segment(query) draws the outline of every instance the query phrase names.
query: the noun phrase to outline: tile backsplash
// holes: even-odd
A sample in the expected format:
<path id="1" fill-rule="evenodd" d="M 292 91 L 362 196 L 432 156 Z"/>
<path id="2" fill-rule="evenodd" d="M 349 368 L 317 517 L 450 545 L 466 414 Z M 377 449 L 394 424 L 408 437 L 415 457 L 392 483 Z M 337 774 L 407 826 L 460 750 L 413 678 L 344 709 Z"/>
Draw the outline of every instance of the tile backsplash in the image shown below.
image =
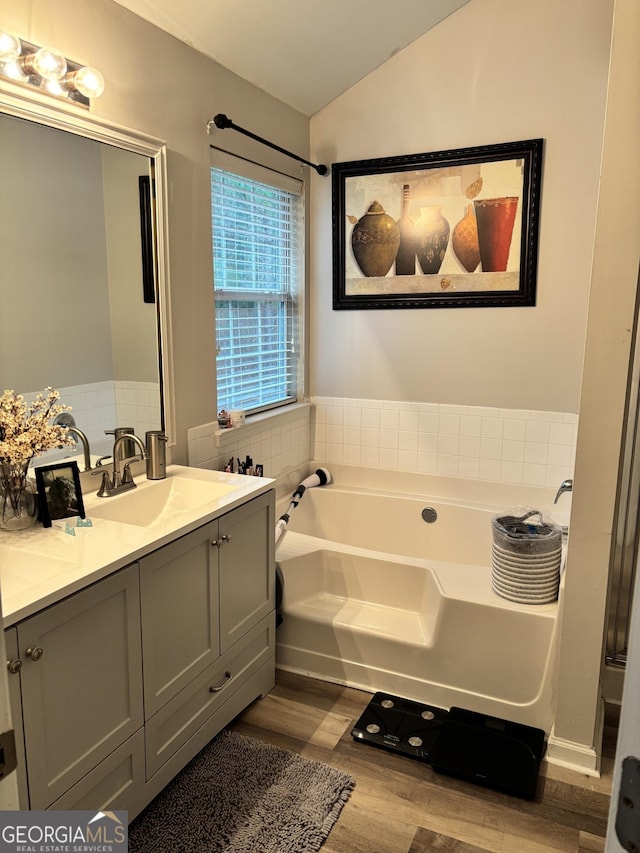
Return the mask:
<path id="1" fill-rule="evenodd" d="M 204 424 L 188 431 L 188 463 L 197 467 L 222 469 L 230 457 L 243 459 L 249 454 L 255 463 L 263 463 L 265 476 L 276 477 L 311 460 L 395 471 L 404 471 L 500 482 L 555 486 L 573 473 L 578 415 L 569 413 L 516 410 L 458 405 L 342 398 L 312 397 L 309 403 L 285 408 L 249 419 L 243 428 L 219 431 L 217 423 Z"/>
<path id="2" fill-rule="evenodd" d="M 113 443 L 113 436 L 105 436 L 105 430 L 111 430 L 118 426 L 132 426 L 143 441 L 146 430 L 158 429 L 161 423 L 160 394 L 158 383 L 143 382 L 139 381 L 107 380 L 107 381 L 71 386 L 63 386 L 56 388 L 60 393 L 60 402 L 69 405 L 77 426 L 87 436 L 93 453 L 100 455 L 110 453 Z M 55 461 L 58 457 L 68 455 L 68 448 L 63 451 L 51 451 L 42 461 L 49 463 Z M 37 392 L 24 393 L 26 401 L 34 399 Z"/>
<path id="3" fill-rule="evenodd" d="M 572 413 L 532 411 L 431 403 L 411 403 L 398 401 L 340 398 L 314 397 L 314 459 L 357 466 L 532 485 L 555 485 L 573 474 L 578 416 Z"/>

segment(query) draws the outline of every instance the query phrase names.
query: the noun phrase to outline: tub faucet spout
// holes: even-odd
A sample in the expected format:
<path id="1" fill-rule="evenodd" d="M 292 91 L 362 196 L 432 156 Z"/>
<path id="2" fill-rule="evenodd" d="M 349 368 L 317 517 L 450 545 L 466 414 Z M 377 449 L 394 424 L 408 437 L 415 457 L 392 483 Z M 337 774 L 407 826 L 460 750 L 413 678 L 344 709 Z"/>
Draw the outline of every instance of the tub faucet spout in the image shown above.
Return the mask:
<path id="1" fill-rule="evenodd" d="M 573 479 L 565 479 L 561 484 L 557 492 L 554 500 L 554 504 L 556 504 L 563 493 L 567 492 L 571 492 L 573 488 Z"/>

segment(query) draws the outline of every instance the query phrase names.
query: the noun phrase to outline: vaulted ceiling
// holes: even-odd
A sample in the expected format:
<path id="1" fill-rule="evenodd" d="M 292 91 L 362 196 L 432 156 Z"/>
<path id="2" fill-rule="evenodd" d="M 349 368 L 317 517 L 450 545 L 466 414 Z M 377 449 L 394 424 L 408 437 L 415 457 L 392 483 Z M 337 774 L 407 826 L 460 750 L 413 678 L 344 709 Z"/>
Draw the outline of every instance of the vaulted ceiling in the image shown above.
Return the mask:
<path id="1" fill-rule="evenodd" d="M 469 0 L 316 0 L 166 0 L 117 0 L 121 5 L 208 56 L 246 80 L 304 114 L 312 115 Z"/>

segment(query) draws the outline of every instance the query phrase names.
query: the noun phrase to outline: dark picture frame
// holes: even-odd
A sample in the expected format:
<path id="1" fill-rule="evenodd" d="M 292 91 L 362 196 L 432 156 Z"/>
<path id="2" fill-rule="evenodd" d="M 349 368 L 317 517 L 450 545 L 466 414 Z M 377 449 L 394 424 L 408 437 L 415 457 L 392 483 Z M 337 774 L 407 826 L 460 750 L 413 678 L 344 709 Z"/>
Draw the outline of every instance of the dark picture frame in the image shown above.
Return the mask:
<path id="1" fill-rule="evenodd" d="M 36 467 L 35 472 L 39 504 L 40 518 L 44 527 L 51 527 L 53 520 L 75 517 L 86 518 L 81 488 L 79 468 L 77 461 L 64 462 Z"/>
<path id="2" fill-rule="evenodd" d="M 451 150 L 332 164 L 333 258 L 333 310 L 401 308 L 505 307 L 535 306 L 543 138 Z"/>
<path id="3" fill-rule="evenodd" d="M 143 291 L 143 302 L 148 303 L 155 303 L 155 281 L 153 227 L 152 218 L 152 183 L 149 175 L 140 175 L 139 180 L 139 193 L 140 213 Z"/>

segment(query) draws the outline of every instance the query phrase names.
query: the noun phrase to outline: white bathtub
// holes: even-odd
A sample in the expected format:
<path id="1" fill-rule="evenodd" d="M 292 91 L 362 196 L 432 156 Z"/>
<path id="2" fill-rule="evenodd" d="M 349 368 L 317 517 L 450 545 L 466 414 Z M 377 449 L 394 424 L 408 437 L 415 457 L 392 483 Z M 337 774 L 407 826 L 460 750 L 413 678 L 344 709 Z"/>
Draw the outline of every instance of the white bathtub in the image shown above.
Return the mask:
<path id="1" fill-rule="evenodd" d="M 374 692 L 378 690 L 444 708 L 456 706 L 549 730 L 553 721 L 553 673 L 558 604 L 517 605 L 500 598 L 491 589 L 491 518 L 497 510 L 514 508 L 512 502 L 488 505 L 452 498 L 436 499 L 365 487 L 342 486 L 336 483 L 308 490 L 298 508 L 292 511 L 288 530 L 278 543 L 276 556 L 284 577 L 283 622 L 277 633 L 277 665 L 282 668 Z M 437 521 L 427 524 L 421 516 L 424 507 L 436 509 Z"/>

